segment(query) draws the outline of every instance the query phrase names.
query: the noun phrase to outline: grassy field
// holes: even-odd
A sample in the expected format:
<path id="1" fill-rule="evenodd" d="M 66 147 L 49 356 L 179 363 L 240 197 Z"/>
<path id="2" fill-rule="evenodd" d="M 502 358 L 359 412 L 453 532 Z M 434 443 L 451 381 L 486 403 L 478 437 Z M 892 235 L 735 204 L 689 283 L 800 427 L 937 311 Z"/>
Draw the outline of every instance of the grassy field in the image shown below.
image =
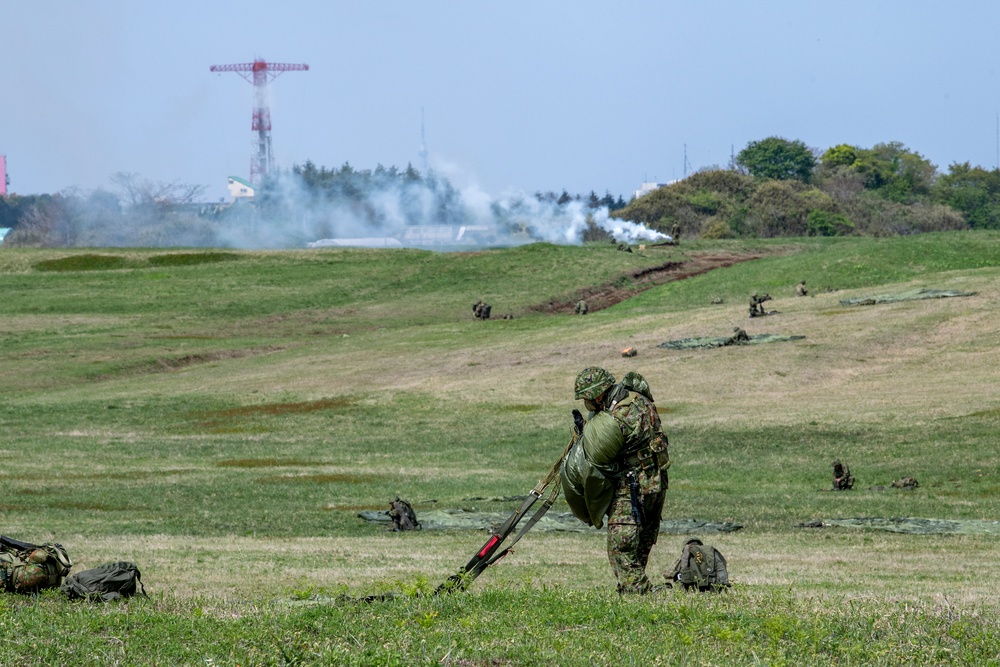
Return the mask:
<path id="1" fill-rule="evenodd" d="M 992 387 L 1000 360 L 1000 233 L 969 232 L 896 238 L 696 242 L 628 254 L 609 246 L 560 247 L 544 244 L 472 253 L 378 250 L 253 251 L 0 249 L 0 533 L 24 540 L 62 542 L 80 570 L 118 559 L 138 562 L 151 598 L 101 606 L 73 604 L 55 590 L 31 598 L 0 593 L 0 665 L 797 665 L 1000 664 L 998 533 L 913 535 L 861 529 L 799 527 L 821 519 L 867 517 L 1000 520 L 1000 404 Z M 742 531 L 702 536 L 727 556 L 734 587 L 720 595 L 664 594 L 618 599 L 600 533 L 532 533 L 463 595 L 425 595 L 467 561 L 487 535 L 468 531 L 389 532 L 356 516 L 401 495 L 421 511 L 451 507 L 509 513 L 517 504 L 489 499 L 526 493 L 557 458 L 570 436 L 573 378 L 586 365 L 642 372 L 650 382 L 671 440 L 672 469 L 665 517 L 740 522 Z M 547 312 L 546 304 L 571 302 L 597 285 L 634 289 L 636 271 L 711 254 L 752 252 L 764 257 L 657 287 L 585 317 Z M 657 348 L 668 339 L 728 335 L 733 327 L 805 338 L 773 344 L 690 350 Z M 843 306 L 839 300 L 919 288 L 976 291 L 976 296 L 865 306 Z M 661 534 L 649 567 L 655 576 L 671 567 L 687 535 Z M 857 480 L 852 492 L 829 493 L 834 458 L 849 464 Z M 752 291 L 770 292 L 775 316 L 749 320 L 746 300 Z M 470 306 L 480 297 L 513 320 L 475 321 Z M 396 591 L 398 599 L 358 606 L 336 598 Z M 920 480 L 912 492 L 889 487 L 903 475 Z M 792 296 L 802 278 L 812 290 L 807 299 Z"/>

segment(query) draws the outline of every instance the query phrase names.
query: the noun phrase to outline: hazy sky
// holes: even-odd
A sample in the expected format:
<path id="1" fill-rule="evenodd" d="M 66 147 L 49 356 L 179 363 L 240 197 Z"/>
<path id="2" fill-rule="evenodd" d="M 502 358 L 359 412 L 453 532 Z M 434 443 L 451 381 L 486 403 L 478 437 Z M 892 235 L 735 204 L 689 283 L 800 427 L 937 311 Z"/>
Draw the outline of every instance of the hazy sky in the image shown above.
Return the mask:
<path id="1" fill-rule="evenodd" d="M 115 172 L 134 172 L 151 181 L 205 185 L 207 200 L 226 196 L 226 176 L 249 177 L 253 86 L 235 73 L 211 74 L 210 65 L 265 61 L 309 64 L 310 71 L 282 73 L 270 86 L 273 147 L 279 168 L 310 161 L 328 167 L 420 166 L 421 112 L 424 108 L 430 162 L 461 186 L 475 185 L 495 197 L 512 190 L 630 195 L 642 181 L 679 179 L 686 172 L 726 163 L 749 142 L 778 134 L 821 150 L 842 142 L 866 147 L 898 140 L 944 169 L 955 161 L 992 168 L 997 165 L 1000 100 L 1000 2 L 894 0 L 612 1 L 295 1 L 9 0 L 2 8 L 0 150 L 8 159 L 11 192 L 29 194 L 108 187 Z"/>

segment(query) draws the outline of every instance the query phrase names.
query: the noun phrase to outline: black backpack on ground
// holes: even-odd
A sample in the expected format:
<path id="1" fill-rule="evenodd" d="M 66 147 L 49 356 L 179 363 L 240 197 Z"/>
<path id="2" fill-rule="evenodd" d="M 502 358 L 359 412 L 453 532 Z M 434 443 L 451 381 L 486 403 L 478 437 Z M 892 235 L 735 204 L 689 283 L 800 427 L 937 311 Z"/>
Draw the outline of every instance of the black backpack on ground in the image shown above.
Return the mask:
<path id="1" fill-rule="evenodd" d="M 89 601 L 109 601 L 139 594 L 147 596 L 141 581 L 141 574 L 136 564 L 131 562 L 119 561 L 79 572 L 66 578 L 60 588 L 71 599 L 85 599 Z"/>

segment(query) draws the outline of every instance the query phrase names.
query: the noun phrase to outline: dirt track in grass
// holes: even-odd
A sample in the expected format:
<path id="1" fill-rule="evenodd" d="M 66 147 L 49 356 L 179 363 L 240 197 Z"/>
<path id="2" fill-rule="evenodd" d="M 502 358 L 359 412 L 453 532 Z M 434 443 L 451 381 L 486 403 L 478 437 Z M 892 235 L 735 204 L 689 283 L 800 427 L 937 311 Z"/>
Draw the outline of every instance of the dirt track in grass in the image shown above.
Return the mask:
<path id="1" fill-rule="evenodd" d="M 527 311 L 553 314 L 572 313 L 577 302 L 581 299 L 585 300 L 591 313 L 607 308 L 656 286 L 703 274 L 715 269 L 727 267 L 742 262 L 758 259 L 766 255 L 762 253 L 715 253 L 693 253 L 682 261 L 672 261 L 626 274 L 611 282 L 602 285 L 585 288 L 570 296 L 529 307 Z"/>

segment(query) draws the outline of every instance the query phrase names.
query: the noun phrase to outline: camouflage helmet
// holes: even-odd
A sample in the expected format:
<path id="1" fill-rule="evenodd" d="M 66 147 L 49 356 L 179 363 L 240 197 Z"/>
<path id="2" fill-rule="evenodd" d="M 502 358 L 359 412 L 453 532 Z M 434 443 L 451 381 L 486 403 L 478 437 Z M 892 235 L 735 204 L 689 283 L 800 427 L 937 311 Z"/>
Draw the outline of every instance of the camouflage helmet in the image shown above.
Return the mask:
<path id="1" fill-rule="evenodd" d="M 577 377 L 575 383 L 575 399 L 594 400 L 602 394 L 615 383 L 615 377 L 610 373 L 604 369 L 599 367 L 588 367 L 581 372 Z"/>

